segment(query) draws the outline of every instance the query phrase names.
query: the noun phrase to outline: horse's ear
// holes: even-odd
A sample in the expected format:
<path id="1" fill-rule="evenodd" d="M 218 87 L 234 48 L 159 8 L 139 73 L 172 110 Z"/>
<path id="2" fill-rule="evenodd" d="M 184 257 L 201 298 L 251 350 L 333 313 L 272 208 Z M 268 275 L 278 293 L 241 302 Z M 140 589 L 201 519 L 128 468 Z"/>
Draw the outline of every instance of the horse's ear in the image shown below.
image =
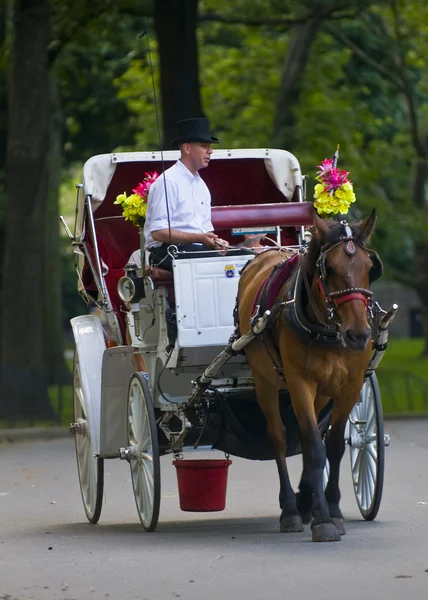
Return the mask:
<path id="1" fill-rule="evenodd" d="M 360 231 L 359 236 L 363 242 L 369 239 L 374 229 L 377 218 L 375 209 L 373 209 L 369 217 L 359 224 Z"/>
<path id="2" fill-rule="evenodd" d="M 329 231 L 329 227 L 326 221 L 320 217 L 315 209 L 313 209 L 313 216 L 314 224 L 315 228 L 323 235 L 324 239 Z"/>

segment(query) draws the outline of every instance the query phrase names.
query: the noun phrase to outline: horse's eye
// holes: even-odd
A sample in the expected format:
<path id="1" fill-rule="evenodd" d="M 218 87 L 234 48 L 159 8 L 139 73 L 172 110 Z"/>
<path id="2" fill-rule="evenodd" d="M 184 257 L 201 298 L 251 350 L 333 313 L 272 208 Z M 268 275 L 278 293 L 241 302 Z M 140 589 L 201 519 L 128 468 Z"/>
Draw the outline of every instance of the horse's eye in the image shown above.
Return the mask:
<path id="1" fill-rule="evenodd" d="M 336 274 L 335 273 L 335 272 L 334 268 L 330 266 L 326 266 L 326 273 L 328 276 Z"/>

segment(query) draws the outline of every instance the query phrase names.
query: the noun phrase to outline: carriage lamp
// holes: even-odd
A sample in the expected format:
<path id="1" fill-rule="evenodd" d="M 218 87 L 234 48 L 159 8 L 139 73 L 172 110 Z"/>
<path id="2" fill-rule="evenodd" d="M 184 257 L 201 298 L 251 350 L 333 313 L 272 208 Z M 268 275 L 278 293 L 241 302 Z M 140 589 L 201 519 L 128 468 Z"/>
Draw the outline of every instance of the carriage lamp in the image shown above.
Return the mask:
<path id="1" fill-rule="evenodd" d="M 141 299 L 145 297 L 144 284 L 144 278 L 137 275 L 137 265 L 130 263 L 125 266 L 125 274 L 118 282 L 118 293 L 121 299 L 125 302 L 138 303 Z"/>
<path id="2" fill-rule="evenodd" d="M 124 267 L 125 271 L 125 275 L 118 280 L 118 293 L 123 302 L 131 303 L 131 309 L 134 319 L 134 331 L 137 338 L 141 337 L 140 336 L 139 301 L 145 297 L 144 282 L 144 278 L 139 276 L 137 273 L 138 266 L 133 263 L 129 263 Z"/>

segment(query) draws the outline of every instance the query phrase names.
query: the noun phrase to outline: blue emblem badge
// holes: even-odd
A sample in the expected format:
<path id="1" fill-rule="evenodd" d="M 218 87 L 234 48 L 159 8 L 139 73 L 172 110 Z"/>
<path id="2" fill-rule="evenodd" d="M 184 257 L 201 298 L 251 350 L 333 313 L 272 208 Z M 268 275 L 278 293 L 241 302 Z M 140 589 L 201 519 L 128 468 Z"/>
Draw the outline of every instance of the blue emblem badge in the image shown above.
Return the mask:
<path id="1" fill-rule="evenodd" d="M 233 265 L 225 265 L 224 269 L 225 273 L 225 276 L 228 278 L 233 278 L 235 275 L 235 266 Z"/>

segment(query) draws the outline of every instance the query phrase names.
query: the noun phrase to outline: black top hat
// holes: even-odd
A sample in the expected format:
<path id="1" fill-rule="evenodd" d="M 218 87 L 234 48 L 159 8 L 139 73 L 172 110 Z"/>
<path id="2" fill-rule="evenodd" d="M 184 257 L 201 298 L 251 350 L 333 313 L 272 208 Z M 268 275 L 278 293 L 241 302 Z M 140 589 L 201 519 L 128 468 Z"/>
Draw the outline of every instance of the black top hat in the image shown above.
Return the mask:
<path id="1" fill-rule="evenodd" d="M 181 144 L 194 142 L 219 143 L 218 138 L 211 136 L 209 128 L 209 121 L 205 118 L 189 118 L 191 119 L 182 120 L 177 122 L 177 131 L 178 135 L 171 143 L 171 147 L 176 148 Z"/>

